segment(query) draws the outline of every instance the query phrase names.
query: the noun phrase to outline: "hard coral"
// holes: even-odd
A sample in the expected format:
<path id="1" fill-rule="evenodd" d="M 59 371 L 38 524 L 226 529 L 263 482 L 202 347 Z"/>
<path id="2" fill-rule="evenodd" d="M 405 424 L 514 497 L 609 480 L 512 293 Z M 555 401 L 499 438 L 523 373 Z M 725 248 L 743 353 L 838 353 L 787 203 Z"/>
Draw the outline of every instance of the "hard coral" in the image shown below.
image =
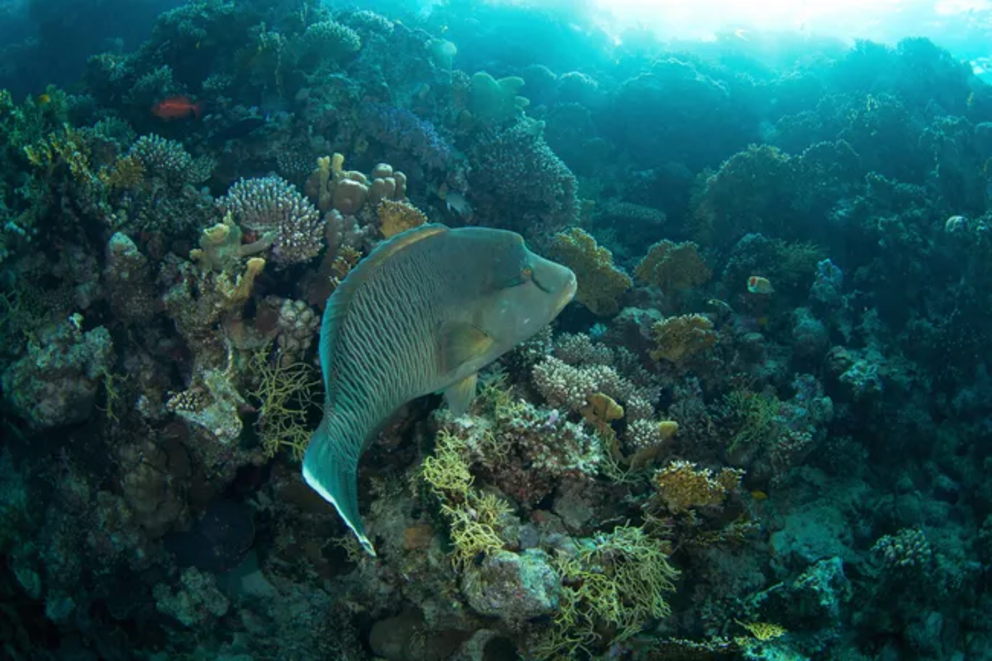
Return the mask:
<path id="1" fill-rule="evenodd" d="M 666 545 L 646 534 L 642 527 L 618 526 L 612 533 L 599 535 L 592 539 L 582 540 L 576 553 L 559 552 L 554 563 L 562 579 L 561 604 L 550 633 L 544 636 L 534 651 L 539 658 L 572 658 L 573 654 L 594 644 L 619 642 L 636 634 L 651 620 L 667 617 L 671 611 L 664 595 L 675 591 L 674 582 L 680 573 L 669 564 Z"/>
<path id="2" fill-rule="evenodd" d="M 711 277 L 712 273 L 699 253 L 697 244 L 691 242 L 677 243 L 667 240 L 662 240 L 651 246 L 648 252 L 635 269 L 634 273 L 637 280 L 659 287 L 667 294 L 677 290 L 692 288 L 706 283 Z"/>
<path id="3" fill-rule="evenodd" d="M 405 202 L 382 199 L 376 207 L 377 214 L 380 225 L 380 230 L 385 238 L 389 238 L 401 232 L 421 225 L 427 222 L 427 216 L 413 205 Z"/>
<path id="4" fill-rule="evenodd" d="M 714 507 L 722 504 L 729 493 L 738 487 L 743 471 L 725 468 L 716 476 L 710 469 L 696 469 L 692 463 L 684 461 L 673 461 L 667 466 L 657 471 L 653 479 L 658 495 L 666 509 L 673 514 L 681 514 L 696 508 Z"/>
<path id="5" fill-rule="evenodd" d="M 664 360 L 680 365 L 696 354 L 716 344 L 718 336 L 709 318 L 696 314 L 668 318 L 654 324 L 652 329 L 657 347 L 649 353 L 654 360 Z"/>
<path id="6" fill-rule="evenodd" d="M 633 284 L 631 278 L 613 264 L 612 256 L 609 250 L 598 245 L 595 239 L 579 227 L 554 235 L 551 252 L 553 256 L 575 272 L 578 282 L 577 300 L 598 316 L 610 316 L 619 312 L 619 299 Z"/>
<path id="7" fill-rule="evenodd" d="M 319 253 L 323 246 L 324 222 L 316 208 L 288 182 L 276 176 L 239 180 L 229 190 L 227 196 L 218 200 L 218 206 L 223 212 L 232 214 L 242 227 L 259 235 L 272 237 L 272 255 L 277 264 L 283 266 L 308 261 Z"/>

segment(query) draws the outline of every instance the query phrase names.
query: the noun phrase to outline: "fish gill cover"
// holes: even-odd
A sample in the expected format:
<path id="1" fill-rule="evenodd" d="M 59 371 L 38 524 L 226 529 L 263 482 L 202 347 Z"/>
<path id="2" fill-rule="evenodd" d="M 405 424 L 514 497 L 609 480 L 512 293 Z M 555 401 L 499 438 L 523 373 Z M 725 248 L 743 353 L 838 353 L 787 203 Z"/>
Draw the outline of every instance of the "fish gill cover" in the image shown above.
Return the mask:
<path id="1" fill-rule="evenodd" d="M 454 1 L 409 10 L 407 3 L 372 1 L 342 8 L 307 0 L 90 1 L 0 2 L 0 425 L 0 657 L 15 659 L 662 659 L 666 658 L 983 659 L 992 651 L 989 593 L 992 564 L 992 353 L 992 91 L 988 81 L 989 14 L 978 7 L 956 18 L 915 4 L 883 21 L 837 23 L 814 11 L 797 32 L 760 30 L 752 2 L 727 9 L 725 29 L 670 3 L 626 26 L 593 4 L 563 7 Z"/>

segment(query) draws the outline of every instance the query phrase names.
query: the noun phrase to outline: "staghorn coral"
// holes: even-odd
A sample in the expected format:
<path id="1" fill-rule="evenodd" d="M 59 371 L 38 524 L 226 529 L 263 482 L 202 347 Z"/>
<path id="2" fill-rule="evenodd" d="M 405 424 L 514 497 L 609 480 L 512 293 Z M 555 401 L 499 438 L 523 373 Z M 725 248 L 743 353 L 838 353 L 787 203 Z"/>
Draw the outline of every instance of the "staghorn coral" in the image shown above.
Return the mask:
<path id="1" fill-rule="evenodd" d="M 718 334 L 713 328 L 713 322 L 703 315 L 693 314 L 667 318 L 654 324 L 652 330 L 656 346 L 649 354 L 656 361 L 663 359 L 680 366 L 697 354 L 715 345 L 718 339 Z"/>
<path id="2" fill-rule="evenodd" d="M 633 284 L 631 278 L 613 264 L 612 255 L 607 249 L 598 245 L 593 237 L 580 228 L 573 228 L 567 231 L 556 234 L 552 240 L 551 253 L 556 259 L 575 271 L 578 282 L 577 300 L 598 316 L 610 316 L 619 312 L 619 299 Z"/>
<path id="3" fill-rule="evenodd" d="M 245 229 L 261 237 L 270 237 L 272 244 L 272 257 L 276 264 L 281 267 L 308 261 L 317 255 L 323 247 L 324 227 L 325 223 L 317 209 L 289 183 L 279 177 L 270 176 L 265 178 L 241 179 L 232 186 L 225 197 L 218 200 L 217 205 L 222 213 L 229 214 Z"/>
<path id="4" fill-rule="evenodd" d="M 677 243 L 667 240 L 662 240 L 652 245 L 648 252 L 635 269 L 634 274 L 637 280 L 660 288 L 667 294 L 705 284 L 711 277 L 712 273 L 699 253 L 697 244 L 691 242 Z"/>

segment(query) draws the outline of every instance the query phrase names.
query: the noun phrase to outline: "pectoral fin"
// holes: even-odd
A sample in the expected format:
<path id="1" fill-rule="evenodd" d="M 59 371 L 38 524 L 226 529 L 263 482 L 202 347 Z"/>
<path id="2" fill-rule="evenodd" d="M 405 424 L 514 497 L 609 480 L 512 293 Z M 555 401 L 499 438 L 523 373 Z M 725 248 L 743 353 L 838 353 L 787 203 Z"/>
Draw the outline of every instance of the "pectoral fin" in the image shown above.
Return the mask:
<path id="1" fill-rule="evenodd" d="M 465 413 L 471 404 L 475 396 L 478 377 L 477 372 L 467 377 L 445 390 L 444 396 L 450 410 L 455 416 L 459 416 Z"/>
<path id="2" fill-rule="evenodd" d="M 466 363 L 483 356 L 496 344 L 492 337 L 476 326 L 462 322 L 451 322 L 442 327 L 440 335 L 441 347 L 442 372 L 447 373 L 453 372 Z M 474 389 L 474 380 L 472 384 Z"/>

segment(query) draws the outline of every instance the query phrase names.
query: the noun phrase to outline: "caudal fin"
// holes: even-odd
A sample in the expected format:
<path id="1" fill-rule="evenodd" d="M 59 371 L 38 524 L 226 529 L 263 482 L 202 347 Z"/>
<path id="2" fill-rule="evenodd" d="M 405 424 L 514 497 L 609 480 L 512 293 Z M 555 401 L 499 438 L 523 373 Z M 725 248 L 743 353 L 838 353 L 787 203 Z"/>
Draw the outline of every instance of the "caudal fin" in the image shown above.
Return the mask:
<path id="1" fill-rule="evenodd" d="M 357 492 L 357 457 L 350 452 L 350 440 L 333 436 L 325 418 L 312 436 L 303 461 L 302 470 L 303 476 L 308 485 L 334 506 L 345 523 L 353 532 L 364 550 L 372 556 L 376 555 L 373 545 L 367 537 L 359 511 Z"/>

